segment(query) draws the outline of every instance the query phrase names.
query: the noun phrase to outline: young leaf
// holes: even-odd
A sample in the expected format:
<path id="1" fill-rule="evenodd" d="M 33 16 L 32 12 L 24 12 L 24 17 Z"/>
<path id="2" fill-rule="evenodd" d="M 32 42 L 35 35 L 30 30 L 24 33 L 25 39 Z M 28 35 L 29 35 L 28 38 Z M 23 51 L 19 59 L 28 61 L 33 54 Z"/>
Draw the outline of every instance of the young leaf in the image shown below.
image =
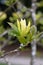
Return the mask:
<path id="1" fill-rule="evenodd" d="M 34 26 L 31 26 L 30 32 L 33 34 L 31 35 L 35 35 L 37 31 L 37 29 L 35 25 L 33 25 Z"/>
<path id="2" fill-rule="evenodd" d="M 12 36 L 14 32 L 14 35 L 20 35 L 20 33 L 18 29 L 14 24 L 10 23 L 7 23 L 12 27 L 12 31 L 10 31 L 12 34 Z"/>

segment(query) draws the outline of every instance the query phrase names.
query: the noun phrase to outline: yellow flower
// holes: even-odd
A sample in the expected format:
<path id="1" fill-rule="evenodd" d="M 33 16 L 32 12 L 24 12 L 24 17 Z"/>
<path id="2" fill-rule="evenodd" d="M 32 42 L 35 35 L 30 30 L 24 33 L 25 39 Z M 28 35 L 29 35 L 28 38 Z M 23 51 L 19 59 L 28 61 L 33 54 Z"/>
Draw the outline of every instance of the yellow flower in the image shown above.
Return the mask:
<path id="1" fill-rule="evenodd" d="M 25 18 L 23 21 L 22 18 L 20 22 L 21 26 L 21 35 L 25 35 L 26 27 L 26 23 Z"/>
<path id="2" fill-rule="evenodd" d="M 30 26 L 30 21 L 27 26 L 26 24 L 26 20 L 24 19 L 25 20 L 21 19 L 21 21 L 17 20 L 17 25 L 10 23 L 9 24 L 12 28 L 13 30 L 9 33 L 12 33 L 12 35 L 17 37 L 20 42 L 21 43 L 25 44 L 29 41 L 30 43 L 30 35 L 29 37 L 27 36 L 31 34 L 27 32 L 29 32 L 31 27 Z"/>
<path id="3" fill-rule="evenodd" d="M 26 20 L 24 19 L 25 20 L 21 19 L 21 21 L 17 20 L 17 26 L 21 36 L 25 36 L 30 30 L 30 21 L 27 26 L 26 24 Z"/>
<path id="4" fill-rule="evenodd" d="M 27 34 L 30 30 L 30 25 L 31 25 L 29 21 L 26 31 Z"/>

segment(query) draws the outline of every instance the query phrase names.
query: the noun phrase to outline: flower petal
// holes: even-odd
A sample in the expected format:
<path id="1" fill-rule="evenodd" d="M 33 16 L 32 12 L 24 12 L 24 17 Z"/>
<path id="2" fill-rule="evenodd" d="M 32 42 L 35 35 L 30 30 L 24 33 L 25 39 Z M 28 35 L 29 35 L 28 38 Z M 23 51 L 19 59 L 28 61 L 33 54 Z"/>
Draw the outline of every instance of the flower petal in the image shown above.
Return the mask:
<path id="1" fill-rule="evenodd" d="M 21 34 L 24 35 L 26 30 L 26 23 L 25 18 L 23 21 L 22 18 L 20 24 L 21 22 Z"/>
<path id="2" fill-rule="evenodd" d="M 30 30 L 30 25 L 31 25 L 29 21 L 26 31 L 27 34 Z"/>
<path id="3" fill-rule="evenodd" d="M 19 32 L 20 30 L 20 22 L 21 21 L 17 20 L 17 25 Z"/>

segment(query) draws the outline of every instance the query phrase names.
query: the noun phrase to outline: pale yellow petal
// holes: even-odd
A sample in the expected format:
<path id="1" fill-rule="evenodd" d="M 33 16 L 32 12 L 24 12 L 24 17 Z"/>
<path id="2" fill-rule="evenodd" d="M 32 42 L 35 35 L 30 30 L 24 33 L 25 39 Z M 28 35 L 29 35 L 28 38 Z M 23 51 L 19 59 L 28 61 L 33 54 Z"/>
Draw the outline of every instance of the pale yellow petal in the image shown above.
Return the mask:
<path id="1" fill-rule="evenodd" d="M 26 23 L 25 18 L 23 21 L 22 18 L 20 24 L 21 22 L 21 34 L 24 35 L 26 30 Z"/>
<path id="2" fill-rule="evenodd" d="M 17 20 L 17 25 L 19 32 L 20 30 L 20 22 L 21 21 Z"/>
<path id="3" fill-rule="evenodd" d="M 30 30 L 30 25 L 31 25 L 29 21 L 26 31 L 26 35 Z"/>

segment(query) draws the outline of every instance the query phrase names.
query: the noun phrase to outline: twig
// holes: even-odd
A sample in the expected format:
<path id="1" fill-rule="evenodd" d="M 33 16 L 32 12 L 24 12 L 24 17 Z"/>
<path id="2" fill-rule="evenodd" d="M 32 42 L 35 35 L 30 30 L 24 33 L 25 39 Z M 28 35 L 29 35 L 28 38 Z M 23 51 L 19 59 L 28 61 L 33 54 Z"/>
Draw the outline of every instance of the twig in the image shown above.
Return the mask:
<path id="1" fill-rule="evenodd" d="M 40 39 L 41 40 L 43 37 L 43 33 L 42 31 L 39 35 L 39 39 L 38 37 L 37 41 L 38 43 Z"/>
<path id="2" fill-rule="evenodd" d="M 36 10 L 36 3 L 35 5 L 36 1 L 37 0 L 32 0 L 32 4 L 31 8 L 32 6 L 31 10 L 31 14 L 34 26 L 35 24 L 36 26 L 36 18 L 35 14 Z"/>
<path id="3" fill-rule="evenodd" d="M 8 33 L 8 30 L 7 30 L 1 34 L 0 37 L 2 37 Z"/>
<path id="4" fill-rule="evenodd" d="M 1 49 L 3 49 L 11 39 L 11 36 L 9 36 L 7 40 L 4 41 L 2 46 Z"/>
<path id="5" fill-rule="evenodd" d="M 19 51 L 27 45 L 20 45 L 17 49 L 13 50 L 2 55 L 0 58 L 4 58 L 5 56 L 14 52 L 14 53 Z"/>
<path id="6" fill-rule="evenodd" d="M 16 2 L 11 5 L 4 11 L 5 13 L 14 5 L 19 1 L 17 0 L 16 1 Z M 0 17 L 5 14 L 3 12 Z"/>

